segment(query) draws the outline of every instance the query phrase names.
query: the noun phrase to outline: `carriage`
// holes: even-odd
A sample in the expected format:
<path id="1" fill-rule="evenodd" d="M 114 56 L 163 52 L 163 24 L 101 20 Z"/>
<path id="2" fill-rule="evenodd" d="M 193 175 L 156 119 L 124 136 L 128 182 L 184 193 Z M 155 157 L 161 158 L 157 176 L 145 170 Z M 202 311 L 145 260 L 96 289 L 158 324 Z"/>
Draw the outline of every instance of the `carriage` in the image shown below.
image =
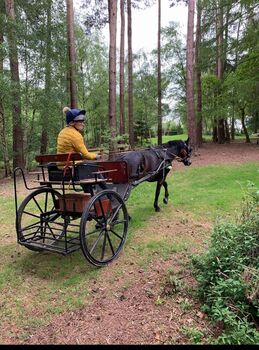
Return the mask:
<path id="1" fill-rule="evenodd" d="M 14 190 L 16 217 L 16 230 L 18 243 L 33 251 L 49 251 L 65 255 L 81 249 L 88 262 L 98 267 L 104 266 L 110 263 L 119 256 L 127 239 L 128 231 L 129 217 L 125 203 L 129 197 L 131 190 L 144 181 L 157 181 L 160 190 L 161 185 L 165 183 L 165 178 L 172 160 L 176 155 L 171 156 L 171 161 L 164 158 L 153 171 L 142 172 L 142 176 L 133 177 L 129 175 L 129 162 L 125 160 L 89 161 L 84 164 L 80 153 L 70 153 L 68 154 L 40 155 L 35 158 L 38 163 L 39 170 L 35 174 L 34 185 L 29 187 L 23 170 L 19 167 L 14 170 Z M 31 192 L 18 206 L 17 180 L 20 172 L 25 188 Z M 186 161 L 186 156 L 180 159 Z M 157 158 L 158 150 L 154 154 Z M 158 190 L 155 197 L 159 195 Z"/>

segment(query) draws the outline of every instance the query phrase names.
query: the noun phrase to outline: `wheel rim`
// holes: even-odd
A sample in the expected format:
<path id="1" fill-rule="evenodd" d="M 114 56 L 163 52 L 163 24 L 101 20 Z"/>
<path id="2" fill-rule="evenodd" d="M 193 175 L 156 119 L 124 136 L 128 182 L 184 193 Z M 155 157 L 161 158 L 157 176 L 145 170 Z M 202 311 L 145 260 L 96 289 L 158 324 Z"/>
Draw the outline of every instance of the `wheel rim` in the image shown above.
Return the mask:
<path id="1" fill-rule="evenodd" d="M 21 204 L 18 210 L 17 223 L 17 228 L 18 240 L 21 242 L 30 242 L 35 241 L 50 245 L 57 241 L 63 235 L 65 227 L 67 226 L 67 220 L 63 218 L 56 208 L 56 203 L 59 197 L 61 197 L 60 193 L 50 188 L 44 188 L 32 192 Z"/>
<path id="2" fill-rule="evenodd" d="M 126 207 L 122 198 L 115 191 L 104 190 L 96 195 L 90 200 L 83 213 L 80 225 L 80 237 L 81 247 L 85 256 L 89 262 L 96 266 L 101 266 L 106 265 L 115 259 L 121 251 L 126 241 L 128 229 L 128 215 Z"/>

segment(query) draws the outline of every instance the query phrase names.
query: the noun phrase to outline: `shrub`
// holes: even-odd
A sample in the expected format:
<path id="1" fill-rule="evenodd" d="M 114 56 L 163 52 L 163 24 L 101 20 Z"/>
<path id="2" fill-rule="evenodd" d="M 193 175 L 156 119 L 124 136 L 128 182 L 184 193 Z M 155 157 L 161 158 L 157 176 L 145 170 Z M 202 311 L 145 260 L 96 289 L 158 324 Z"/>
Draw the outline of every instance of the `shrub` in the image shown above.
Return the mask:
<path id="1" fill-rule="evenodd" d="M 203 303 L 203 311 L 207 313 L 214 321 L 220 321 L 223 326 L 223 332 L 216 342 L 220 344 L 250 344 L 259 342 L 259 334 L 256 330 L 256 323 L 258 323 L 258 295 L 259 297 L 258 276 L 259 226 L 259 191 L 253 188 L 246 193 L 242 203 L 242 208 L 240 217 L 236 219 L 236 223 L 222 222 L 218 222 L 214 227 L 209 245 L 208 251 L 201 255 L 192 256 L 192 264 L 195 275 L 199 285 L 198 290 L 198 294 Z"/>

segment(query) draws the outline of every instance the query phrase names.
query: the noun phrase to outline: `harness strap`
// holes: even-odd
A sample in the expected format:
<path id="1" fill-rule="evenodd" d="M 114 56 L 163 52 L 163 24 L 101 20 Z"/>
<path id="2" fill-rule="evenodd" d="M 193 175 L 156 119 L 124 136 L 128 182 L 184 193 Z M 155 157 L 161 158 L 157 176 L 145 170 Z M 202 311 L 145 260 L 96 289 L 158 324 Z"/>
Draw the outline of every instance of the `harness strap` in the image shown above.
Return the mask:
<path id="1" fill-rule="evenodd" d="M 165 170 L 170 166 L 172 161 L 171 160 L 167 155 L 167 153 L 168 149 L 164 148 L 161 146 L 160 148 L 150 147 L 151 150 L 155 153 L 158 158 L 162 160 L 160 164 L 157 169 L 153 172 L 154 175 L 159 172 L 162 166 L 163 166 L 162 170 L 163 174 L 162 181 L 161 179 L 162 183 L 165 179 Z M 167 164 L 165 163 L 170 162 Z"/>
<path id="2" fill-rule="evenodd" d="M 72 152 L 69 152 L 66 162 L 65 166 L 63 170 L 63 177 L 65 177 L 67 170 L 69 167 L 69 163 L 71 158 Z"/>
<path id="3" fill-rule="evenodd" d="M 171 152 L 167 152 L 171 155 L 174 156 L 177 161 L 182 162 L 183 160 L 184 159 Z"/>

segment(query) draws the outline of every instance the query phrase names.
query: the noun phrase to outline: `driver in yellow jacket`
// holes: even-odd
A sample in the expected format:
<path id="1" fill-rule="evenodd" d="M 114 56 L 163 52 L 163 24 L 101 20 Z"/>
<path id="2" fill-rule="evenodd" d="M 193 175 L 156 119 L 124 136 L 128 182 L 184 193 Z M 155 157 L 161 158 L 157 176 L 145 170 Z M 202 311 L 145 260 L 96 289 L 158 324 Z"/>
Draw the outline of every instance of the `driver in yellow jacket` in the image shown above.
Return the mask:
<path id="1" fill-rule="evenodd" d="M 80 132 L 84 129 L 85 117 L 85 110 L 75 109 L 71 109 L 68 107 L 64 107 L 63 111 L 66 116 L 66 120 L 67 126 L 63 128 L 60 132 L 58 136 L 57 143 L 57 154 L 63 153 L 78 152 L 82 154 L 84 159 L 92 160 L 96 160 L 101 158 L 101 156 L 93 152 L 89 152 L 85 145 L 83 136 Z"/>

